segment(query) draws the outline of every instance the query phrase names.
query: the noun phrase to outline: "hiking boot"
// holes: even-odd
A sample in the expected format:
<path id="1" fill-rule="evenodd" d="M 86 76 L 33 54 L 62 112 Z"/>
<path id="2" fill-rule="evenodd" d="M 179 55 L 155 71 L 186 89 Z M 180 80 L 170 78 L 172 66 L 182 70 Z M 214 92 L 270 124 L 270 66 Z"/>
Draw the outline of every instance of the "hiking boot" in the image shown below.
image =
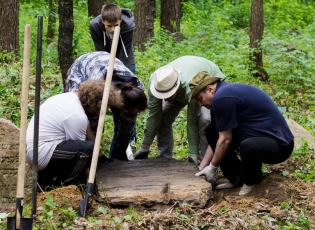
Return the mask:
<path id="1" fill-rule="evenodd" d="M 149 152 L 150 151 L 144 152 L 140 152 L 138 151 L 134 158 L 135 159 L 144 159 L 148 158 Z"/>
<path id="2" fill-rule="evenodd" d="M 227 183 L 220 184 L 216 186 L 216 189 L 227 189 L 235 187 L 236 185 L 230 182 L 225 182 Z"/>
<path id="3" fill-rule="evenodd" d="M 239 193 L 239 195 L 246 195 L 256 186 L 254 185 L 248 185 L 244 184 L 241 189 Z"/>
<path id="4" fill-rule="evenodd" d="M 198 154 L 190 154 L 188 158 L 188 162 L 198 164 L 197 155 Z"/>

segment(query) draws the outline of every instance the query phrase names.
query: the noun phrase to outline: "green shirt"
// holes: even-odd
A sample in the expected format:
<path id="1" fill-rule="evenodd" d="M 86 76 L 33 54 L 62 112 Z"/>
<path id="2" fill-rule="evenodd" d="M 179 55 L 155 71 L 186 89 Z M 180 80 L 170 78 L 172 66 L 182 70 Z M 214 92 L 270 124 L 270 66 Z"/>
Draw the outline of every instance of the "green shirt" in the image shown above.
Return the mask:
<path id="1" fill-rule="evenodd" d="M 209 72 L 211 76 L 218 77 L 224 80 L 226 76 L 220 70 L 217 65 L 207 59 L 195 56 L 183 56 L 169 63 L 168 66 L 172 67 L 178 71 L 180 75 L 180 85 L 178 91 L 178 97 L 174 100 L 181 103 L 184 105 L 188 105 L 187 120 L 187 133 L 188 141 L 190 149 L 191 154 L 198 153 L 199 139 L 198 125 L 198 121 L 200 113 L 200 108 L 195 98 L 188 103 L 190 92 L 189 84 L 191 80 L 197 73 L 201 71 L 205 71 Z M 151 92 L 149 87 L 148 96 L 149 96 L 148 103 L 149 113 L 144 132 L 145 136 L 144 137 L 143 144 L 151 145 L 159 129 L 161 123 L 162 115 L 162 99 L 159 99 L 153 96 Z M 150 86 L 152 78 L 155 76 L 156 72 L 154 72 L 150 78 L 149 86 Z"/>

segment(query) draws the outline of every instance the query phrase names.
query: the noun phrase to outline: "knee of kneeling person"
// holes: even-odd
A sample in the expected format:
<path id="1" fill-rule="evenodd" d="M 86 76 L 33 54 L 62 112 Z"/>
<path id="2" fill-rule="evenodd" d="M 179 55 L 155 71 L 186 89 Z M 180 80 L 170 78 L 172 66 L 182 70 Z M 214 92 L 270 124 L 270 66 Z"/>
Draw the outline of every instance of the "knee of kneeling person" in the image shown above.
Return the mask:
<path id="1" fill-rule="evenodd" d="M 92 155 L 94 147 L 94 142 L 90 141 L 84 141 L 84 151 L 86 154 L 90 154 Z"/>

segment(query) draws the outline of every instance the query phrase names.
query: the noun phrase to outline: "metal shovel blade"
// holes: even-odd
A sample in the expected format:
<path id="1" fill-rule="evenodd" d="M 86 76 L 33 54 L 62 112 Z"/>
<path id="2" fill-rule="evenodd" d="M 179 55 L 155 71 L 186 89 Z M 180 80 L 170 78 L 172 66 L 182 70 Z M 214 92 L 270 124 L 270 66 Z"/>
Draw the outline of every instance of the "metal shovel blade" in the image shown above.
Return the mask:
<path id="1" fill-rule="evenodd" d="M 20 225 L 19 229 L 22 230 L 32 230 L 33 219 L 31 218 L 21 218 L 20 221 Z M 7 220 L 7 230 L 14 230 L 18 229 L 16 227 L 16 217 L 8 217 Z"/>
<path id="2" fill-rule="evenodd" d="M 16 205 L 17 209 L 16 211 L 16 215 L 13 217 L 8 217 L 7 220 L 7 229 L 9 230 L 22 229 L 27 230 L 31 230 L 32 228 L 33 219 L 31 218 L 22 218 L 23 208 L 23 198 L 17 198 Z"/>
<path id="3" fill-rule="evenodd" d="M 79 217 L 85 217 L 88 204 L 89 198 L 92 196 L 94 188 L 94 183 L 88 183 L 87 188 L 86 195 L 84 199 L 82 200 L 80 200 L 78 213 Z"/>

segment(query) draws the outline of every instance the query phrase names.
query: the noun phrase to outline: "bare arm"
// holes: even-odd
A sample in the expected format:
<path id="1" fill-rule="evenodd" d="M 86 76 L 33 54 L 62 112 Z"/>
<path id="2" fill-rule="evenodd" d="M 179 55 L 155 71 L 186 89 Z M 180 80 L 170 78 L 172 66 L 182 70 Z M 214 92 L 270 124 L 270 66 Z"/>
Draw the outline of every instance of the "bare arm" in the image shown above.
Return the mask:
<path id="1" fill-rule="evenodd" d="M 232 139 L 232 130 L 228 130 L 220 132 L 219 133 L 219 138 L 217 142 L 216 147 L 211 163 L 213 166 L 218 167 L 221 162 L 229 149 Z"/>
<path id="2" fill-rule="evenodd" d="M 87 141 L 91 141 L 95 142 L 95 136 L 91 129 L 90 124 L 88 124 L 86 132 L 86 139 Z"/>
<path id="3" fill-rule="evenodd" d="M 201 162 L 199 166 L 200 171 L 201 170 L 205 168 L 205 167 L 209 165 L 212 159 L 214 154 L 212 149 L 209 144 L 205 153 L 204 157 Z"/>

